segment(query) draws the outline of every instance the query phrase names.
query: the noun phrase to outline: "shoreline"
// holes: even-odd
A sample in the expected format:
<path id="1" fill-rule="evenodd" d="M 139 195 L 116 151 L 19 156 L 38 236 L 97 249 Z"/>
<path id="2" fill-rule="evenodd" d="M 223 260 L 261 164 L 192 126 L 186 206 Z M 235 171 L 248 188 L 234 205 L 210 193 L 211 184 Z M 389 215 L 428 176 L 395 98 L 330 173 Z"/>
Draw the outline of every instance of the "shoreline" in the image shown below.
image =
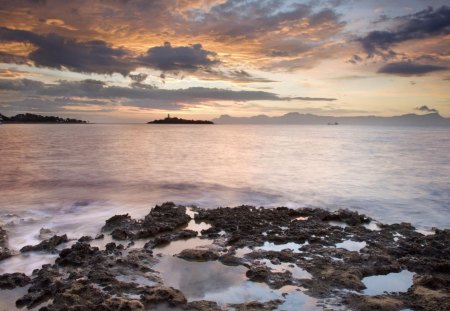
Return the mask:
<path id="1" fill-rule="evenodd" d="M 7 260 L 25 254 L 53 254 L 56 262 L 36 270 L 30 275 L 15 273 L 0 275 L 0 294 L 5 291 L 17 291 L 11 296 L 17 306 L 44 310 L 61 310 L 72 305 L 78 305 L 85 310 L 102 308 L 106 310 L 147 310 L 151 308 L 170 310 L 291 310 L 300 303 L 310 305 L 305 310 L 327 309 L 378 310 L 399 310 L 406 309 L 445 310 L 450 308 L 450 230 L 435 229 L 434 234 L 424 235 L 407 223 L 387 225 L 355 212 L 344 210 L 333 212 L 316 208 L 291 209 L 283 207 L 267 209 L 244 206 L 232 208 L 203 209 L 166 203 L 152 209 L 143 219 L 135 220 L 126 214 L 114 216 L 105 221 L 102 231 L 95 237 L 82 237 L 77 240 L 41 229 L 42 243 L 11 251 L 7 247 L 7 231 L 0 230 L 0 260 Z M 383 278 L 387 278 L 383 286 L 396 279 L 406 278 L 402 285 L 406 288 L 393 287 L 388 294 L 369 284 Z M 247 290 L 247 296 L 233 301 L 229 299 L 234 294 Z M 198 271 L 190 276 L 188 271 Z"/>

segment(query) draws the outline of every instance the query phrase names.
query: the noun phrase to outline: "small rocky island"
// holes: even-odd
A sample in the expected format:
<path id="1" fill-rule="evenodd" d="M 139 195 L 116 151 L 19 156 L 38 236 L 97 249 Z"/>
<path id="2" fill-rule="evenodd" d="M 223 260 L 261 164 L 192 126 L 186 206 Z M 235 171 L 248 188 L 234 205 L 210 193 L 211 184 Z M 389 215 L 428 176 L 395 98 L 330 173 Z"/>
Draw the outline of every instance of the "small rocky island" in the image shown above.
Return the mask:
<path id="1" fill-rule="evenodd" d="M 0 123 L 70 123 L 85 124 L 89 122 L 70 118 L 63 118 L 55 116 L 45 116 L 34 114 L 28 113 L 23 114 L 18 114 L 14 116 L 9 117 L 3 116 L 5 115 L 0 114 Z"/>
<path id="2" fill-rule="evenodd" d="M 450 309 L 450 229 L 436 229 L 425 234 L 418 232 L 410 223 L 383 224 L 364 215 L 348 210 L 329 211 L 316 208 L 258 208 L 251 206 L 209 209 L 181 206 L 169 202 L 153 207 L 143 219 L 134 219 L 128 214 L 116 215 L 108 219 L 97 236 L 69 237 L 65 235 L 55 235 L 35 245 L 26 246 L 19 250 L 8 249 L 7 231 L 0 228 L 0 260 L 29 253 L 40 254 L 54 254 L 54 261 L 37 269 L 30 275 L 13 271 L 0 276 L 0 293 L 8 289 L 8 297 L 17 308 L 39 309 L 43 311 L 78 310 L 175 310 L 180 311 L 271 310 L 310 310 L 399 311 L 404 309 L 437 311 Z M 402 276 L 406 276 L 402 288 L 389 286 L 401 282 Z M 382 285 L 371 284 L 375 277 Z M 241 291 L 249 294 L 236 299 Z"/>
<path id="3" fill-rule="evenodd" d="M 211 121 L 203 120 L 190 120 L 174 117 L 170 117 L 170 113 L 166 118 L 158 120 L 151 121 L 146 124 L 215 124 Z"/>

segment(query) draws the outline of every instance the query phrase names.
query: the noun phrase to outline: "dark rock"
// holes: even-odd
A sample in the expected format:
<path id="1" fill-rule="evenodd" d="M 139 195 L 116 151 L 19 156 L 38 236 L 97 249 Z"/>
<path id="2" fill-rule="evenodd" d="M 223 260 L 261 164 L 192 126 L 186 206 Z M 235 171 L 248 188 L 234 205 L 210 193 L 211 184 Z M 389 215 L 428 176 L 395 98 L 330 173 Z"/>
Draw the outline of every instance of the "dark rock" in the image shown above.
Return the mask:
<path id="1" fill-rule="evenodd" d="M 30 283 L 31 279 L 26 275 L 22 273 L 11 273 L 13 274 L 5 273 L 7 274 L 0 275 L 0 289 L 13 289 L 16 287 L 22 287 Z"/>
<path id="2" fill-rule="evenodd" d="M 128 226 L 133 223 L 133 221 L 129 215 L 130 214 L 125 214 L 121 215 L 116 215 L 106 220 L 105 224 L 102 229 L 104 231 L 110 231 L 117 228 L 123 228 Z"/>
<path id="3" fill-rule="evenodd" d="M 343 222 L 351 226 L 355 226 L 371 222 L 370 218 L 369 218 L 364 215 L 359 214 L 356 212 L 350 211 L 346 209 L 341 209 L 331 214 L 329 214 L 322 218 L 323 221 L 332 221 Z"/>
<path id="4" fill-rule="evenodd" d="M 14 255 L 13 254 L 9 249 L 4 247 L 0 247 L 0 261 L 2 260 L 10 257 Z"/>
<path id="5" fill-rule="evenodd" d="M 262 303 L 262 302 L 253 301 L 240 304 L 236 304 L 232 306 L 238 311 L 271 311 L 277 309 L 279 305 L 283 303 L 283 301 L 278 299 L 274 300 Z"/>
<path id="6" fill-rule="evenodd" d="M 60 236 L 54 235 L 53 237 L 38 244 L 33 246 L 29 245 L 23 247 L 20 251 L 21 252 L 38 251 L 50 251 L 55 249 L 60 244 L 68 242 L 68 239 L 66 234 L 62 235 L 64 236 Z"/>
<path id="7" fill-rule="evenodd" d="M 222 264 L 230 266 L 234 266 L 243 265 L 244 263 L 244 262 L 241 258 L 228 254 L 226 254 L 219 257 L 219 260 Z"/>
<path id="8" fill-rule="evenodd" d="M 219 306 L 216 302 L 201 300 L 199 301 L 197 301 L 189 302 L 186 307 L 186 310 L 193 311 L 223 311 L 223 309 L 219 307 Z"/>
<path id="9" fill-rule="evenodd" d="M 211 250 L 207 249 L 186 249 L 182 251 L 177 255 L 177 256 L 183 259 L 191 261 L 197 261 L 201 262 L 208 261 L 213 261 L 218 259 L 219 255 L 215 252 Z"/>
<path id="10" fill-rule="evenodd" d="M 75 244 L 69 249 L 65 249 L 60 252 L 59 256 L 56 260 L 56 263 L 62 266 L 68 266 L 66 265 L 75 266 L 79 266 L 88 264 L 90 259 L 91 261 L 94 255 L 99 254 L 99 249 L 96 247 L 92 247 L 87 244 L 79 242 Z"/>
<path id="11" fill-rule="evenodd" d="M 167 303 L 171 306 L 187 304 L 187 300 L 181 291 L 178 290 L 171 287 L 157 286 L 153 287 L 147 287 L 144 291 L 141 296 L 141 300 L 145 306 L 153 305 L 161 303 Z"/>
<path id="12" fill-rule="evenodd" d="M 83 237 L 79 238 L 78 242 L 89 242 L 93 240 L 94 239 L 90 236 L 81 236 Z"/>
<path id="13" fill-rule="evenodd" d="M 121 229 L 114 229 L 111 234 L 112 238 L 113 238 L 117 240 L 125 240 L 133 237 L 133 234 L 128 231 Z"/>
<path id="14" fill-rule="evenodd" d="M 256 265 L 258 266 L 253 266 L 246 272 L 246 276 L 251 280 L 257 282 L 262 282 L 266 281 L 269 277 L 271 273 L 271 271 L 268 267 L 261 265 Z"/>

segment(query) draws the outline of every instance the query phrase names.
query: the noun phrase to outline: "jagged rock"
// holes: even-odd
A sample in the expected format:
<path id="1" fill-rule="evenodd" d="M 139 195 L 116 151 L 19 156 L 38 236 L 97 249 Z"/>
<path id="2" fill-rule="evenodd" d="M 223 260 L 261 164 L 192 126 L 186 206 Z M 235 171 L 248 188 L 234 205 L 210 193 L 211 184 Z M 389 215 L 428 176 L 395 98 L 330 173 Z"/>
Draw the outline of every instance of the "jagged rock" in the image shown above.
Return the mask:
<path id="1" fill-rule="evenodd" d="M 177 255 L 177 256 L 183 259 L 191 261 L 210 261 L 217 260 L 219 257 L 218 253 L 208 249 L 186 249 L 182 251 Z"/>
<path id="2" fill-rule="evenodd" d="M 223 311 L 216 302 L 211 301 L 199 300 L 201 301 L 197 301 L 189 302 L 186 307 L 186 310 L 193 311 Z"/>
<path id="3" fill-rule="evenodd" d="M 233 256 L 233 255 L 226 254 L 219 257 L 219 260 L 222 264 L 230 266 L 238 266 L 243 264 L 244 263 L 242 259 L 238 257 Z"/>
<path id="4" fill-rule="evenodd" d="M 248 302 L 241 304 L 236 304 L 232 306 L 238 311 L 271 311 L 277 309 L 278 305 L 279 305 L 284 301 L 276 299 L 278 300 L 272 300 L 264 303 L 255 301 Z"/>
<path id="5" fill-rule="evenodd" d="M 111 234 L 112 238 L 118 240 L 125 240 L 132 237 L 133 235 L 129 232 L 125 230 L 121 229 L 114 229 Z"/>
<path id="6" fill-rule="evenodd" d="M 94 239 L 90 236 L 81 236 L 83 237 L 79 238 L 78 242 L 89 242 L 93 240 Z"/>
<path id="7" fill-rule="evenodd" d="M 343 222 L 351 226 L 355 226 L 370 222 L 370 218 L 366 217 L 365 215 L 359 214 L 356 212 L 350 211 L 346 209 L 341 209 L 331 214 L 329 214 L 322 218 L 323 221 L 334 221 Z"/>
<path id="8" fill-rule="evenodd" d="M 59 256 L 56 260 L 56 263 L 62 266 L 66 266 L 69 265 L 74 266 L 78 266 L 85 265 L 89 263 L 89 259 L 92 259 L 95 254 L 98 254 L 99 250 L 97 247 L 92 247 L 87 244 L 79 242 L 75 244 L 69 249 L 65 249 L 60 252 Z"/>
<path id="9" fill-rule="evenodd" d="M 171 287 L 157 286 L 152 287 L 147 287 L 144 291 L 141 296 L 141 300 L 146 306 L 161 303 L 169 303 L 170 306 L 186 304 L 187 300 L 181 291 L 178 290 Z"/>
<path id="10" fill-rule="evenodd" d="M 12 289 L 16 287 L 22 287 L 30 283 L 31 279 L 26 275 L 22 273 L 11 273 L 13 274 L 5 273 L 7 274 L 0 275 L 0 289 Z"/>
<path id="11" fill-rule="evenodd" d="M 60 236 L 54 235 L 53 237 L 38 244 L 33 246 L 29 245 L 23 247 L 20 251 L 21 252 L 38 251 L 50 251 L 55 249 L 55 247 L 63 243 L 68 242 L 68 239 L 66 234 L 62 235 L 64 236 Z"/>

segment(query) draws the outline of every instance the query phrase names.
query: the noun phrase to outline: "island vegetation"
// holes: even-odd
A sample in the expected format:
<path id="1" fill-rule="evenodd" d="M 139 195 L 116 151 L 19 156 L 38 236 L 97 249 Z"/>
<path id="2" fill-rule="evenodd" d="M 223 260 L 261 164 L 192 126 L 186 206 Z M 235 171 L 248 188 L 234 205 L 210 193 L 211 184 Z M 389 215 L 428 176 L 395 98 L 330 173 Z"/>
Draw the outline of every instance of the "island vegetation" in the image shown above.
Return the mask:
<path id="1" fill-rule="evenodd" d="M 146 124 L 215 124 L 211 121 L 203 120 L 190 120 L 174 117 L 170 117 L 170 113 L 166 118 L 152 121 L 151 121 Z"/>
<path id="2" fill-rule="evenodd" d="M 34 114 L 28 113 L 23 114 L 18 114 L 14 116 L 9 117 L 3 116 L 5 115 L 0 114 L 0 123 L 72 123 L 83 124 L 88 123 L 87 121 L 69 118 L 63 118 L 55 116 L 45 116 Z"/>

